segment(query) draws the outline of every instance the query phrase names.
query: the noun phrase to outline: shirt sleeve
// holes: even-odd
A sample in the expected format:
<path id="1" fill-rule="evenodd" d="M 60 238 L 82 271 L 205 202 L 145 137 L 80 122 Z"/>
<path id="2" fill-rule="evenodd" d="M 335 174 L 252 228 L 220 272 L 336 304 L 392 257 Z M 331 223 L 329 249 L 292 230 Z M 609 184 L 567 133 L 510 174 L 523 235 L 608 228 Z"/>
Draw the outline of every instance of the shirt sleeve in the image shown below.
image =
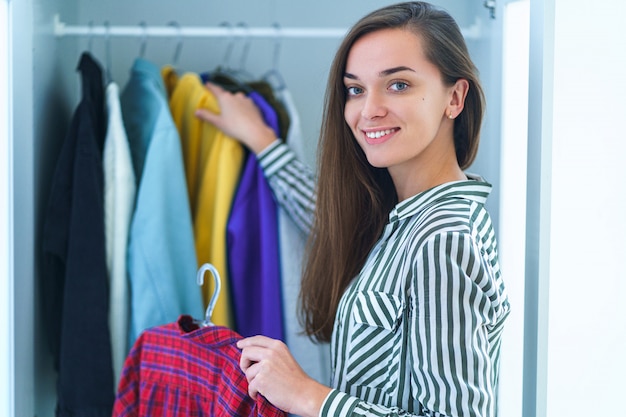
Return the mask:
<path id="1" fill-rule="evenodd" d="M 494 361 L 490 351 L 499 351 L 490 342 L 491 331 L 501 323 L 508 310 L 497 287 L 497 280 L 489 263 L 472 237 L 468 233 L 446 232 L 434 235 L 413 251 L 412 282 L 408 296 L 408 349 L 412 366 L 410 390 L 415 401 L 420 404 L 422 410 L 411 412 L 397 408 L 391 408 L 369 403 L 334 389 L 328 396 L 322 407 L 320 416 L 418 416 L 441 417 L 495 417 L 495 392 Z"/>
<path id="2" fill-rule="evenodd" d="M 285 144 L 277 140 L 257 155 L 260 166 L 263 170 L 274 195 L 279 204 L 289 215 L 301 231 L 308 235 L 312 228 L 316 198 L 315 179 L 312 171 L 298 159 L 294 152 Z"/>

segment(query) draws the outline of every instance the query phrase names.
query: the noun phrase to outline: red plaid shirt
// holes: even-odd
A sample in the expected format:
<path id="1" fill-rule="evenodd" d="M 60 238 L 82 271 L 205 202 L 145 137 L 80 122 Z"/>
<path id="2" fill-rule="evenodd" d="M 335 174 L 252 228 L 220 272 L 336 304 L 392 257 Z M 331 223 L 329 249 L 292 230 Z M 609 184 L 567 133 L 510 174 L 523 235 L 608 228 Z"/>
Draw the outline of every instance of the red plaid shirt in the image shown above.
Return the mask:
<path id="1" fill-rule="evenodd" d="M 177 322 L 145 330 L 136 341 L 125 362 L 114 406 L 113 416 L 148 416 L 155 417 L 178 416 L 227 416 L 246 417 L 251 416 L 274 417 L 285 417 L 285 413 L 272 405 L 259 394 L 255 402 L 247 395 L 248 383 L 239 366 L 240 351 L 235 344 L 242 336 L 227 328 L 218 326 L 200 327 L 188 316 L 181 316 Z"/>

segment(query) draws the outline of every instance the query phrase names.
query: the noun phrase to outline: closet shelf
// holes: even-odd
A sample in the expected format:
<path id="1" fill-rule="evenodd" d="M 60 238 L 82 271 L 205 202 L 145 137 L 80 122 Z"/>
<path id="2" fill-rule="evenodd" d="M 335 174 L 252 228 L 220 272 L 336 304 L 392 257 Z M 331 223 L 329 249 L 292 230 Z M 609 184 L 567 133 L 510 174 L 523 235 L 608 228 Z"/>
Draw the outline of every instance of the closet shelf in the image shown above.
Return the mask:
<path id="1" fill-rule="evenodd" d="M 164 26 L 149 26 L 145 25 L 127 26 L 94 25 L 82 26 L 68 25 L 61 21 L 59 14 L 55 14 L 53 23 L 54 33 L 56 37 L 73 36 L 106 36 L 129 37 L 238 37 L 245 38 L 250 37 L 273 38 L 342 38 L 349 30 L 345 28 L 329 28 L 313 27 L 305 28 L 272 26 L 268 27 L 220 26 L 216 27 L 192 26 L 179 26 L 171 24 Z M 471 26 L 461 29 L 462 33 L 466 39 L 479 39 L 482 34 L 482 22 L 478 17 Z"/>

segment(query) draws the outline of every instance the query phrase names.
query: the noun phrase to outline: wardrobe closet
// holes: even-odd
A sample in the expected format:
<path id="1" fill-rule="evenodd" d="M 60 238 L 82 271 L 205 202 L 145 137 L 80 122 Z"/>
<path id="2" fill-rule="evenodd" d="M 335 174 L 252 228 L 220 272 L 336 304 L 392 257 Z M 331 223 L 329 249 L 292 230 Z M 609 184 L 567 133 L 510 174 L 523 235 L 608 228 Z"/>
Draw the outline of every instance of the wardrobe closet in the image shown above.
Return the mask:
<path id="1" fill-rule="evenodd" d="M 42 230 L 55 166 L 74 111 L 81 97 L 80 73 L 76 70 L 82 53 L 88 51 L 101 65 L 108 77 L 123 90 L 129 79 L 135 58 L 141 57 L 161 68 L 170 64 L 180 75 L 189 72 L 201 73 L 221 67 L 233 68 L 254 78 L 269 74 L 289 89 L 298 113 L 303 140 L 294 146 L 304 162 L 314 167 L 327 72 L 342 34 L 361 16 L 378 7 L 396 2 L 385 0 L 333 1 L 253 0 L 189 0 L 182 2 L 159 0 L 113 0 L 96 2 L 83 0 L 13 0 L 13 38 L 15 63 L 23 66 L 25 71 L 14 70 L 14 156 L 16 189 L 23 206 L 14 213 L 15 243 L 15 315 L 24 326 L 17 330 L 15 338 L 16 383 L 14 387 L 15 416 L 53 417 L 56 401 L 56 379 L 43 319 L 42 301 L 47 295 L 42 288 Z M 487 99 L 486 115 L 479 154 L 470 171 L 478 173 L 495 186 L 487 204 L 498 231 L 499 208 L 502 54 L 502 18 L 494 2 L 439 0 L 432 2 L 447 9 L 458 20 L 483 81 Z M 311 358 L 302 368 L 313 370 L 326 366 L 322 359 Z M 285 312 L 285 318 L 297 327 L 296 312 Z M 194 34 L 192 28 L 205 30 Z"/>

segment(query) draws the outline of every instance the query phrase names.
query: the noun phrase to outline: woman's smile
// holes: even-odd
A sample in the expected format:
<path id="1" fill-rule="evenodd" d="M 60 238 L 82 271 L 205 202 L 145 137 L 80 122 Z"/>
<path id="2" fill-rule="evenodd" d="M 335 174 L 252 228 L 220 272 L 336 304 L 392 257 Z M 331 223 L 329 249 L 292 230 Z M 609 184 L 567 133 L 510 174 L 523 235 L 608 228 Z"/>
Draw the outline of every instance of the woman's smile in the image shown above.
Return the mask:
<path id="1" fill-rule="evenodd" d="M 399 129 L 397 128 L 383 128 L 385 129 L 377 128 L 371 129 L 363 130 L 364 136 L 365 134 L 365 139 L 368 144 L 373 145 L 380 144 L 392 138 Z"/>

